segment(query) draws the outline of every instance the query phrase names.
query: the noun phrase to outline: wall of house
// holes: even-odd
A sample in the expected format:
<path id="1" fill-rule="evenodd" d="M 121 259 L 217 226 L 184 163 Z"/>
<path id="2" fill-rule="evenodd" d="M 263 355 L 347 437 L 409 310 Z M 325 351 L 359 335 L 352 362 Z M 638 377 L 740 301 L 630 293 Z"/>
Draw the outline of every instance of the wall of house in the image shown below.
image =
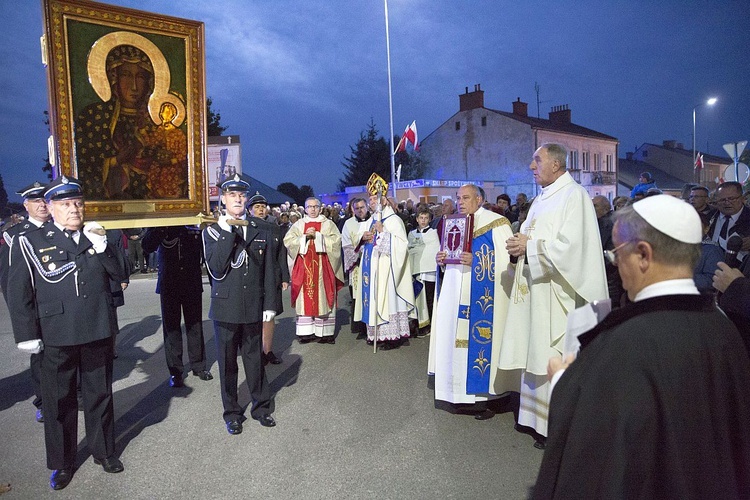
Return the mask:
<path id="1" fill-rule="evenodd" d="M 428 161 L 428 170 L 425 177 L 436 179 L 489 179 L 500 193 L 505 192 L 513 197 L 519 192 L 529 193 L 534 185 L 533 177 L 528 168 L 534 148 L 534 139 L 531 129 L 528 125 L 485 108 L 477 108 L 457 113 L 426 138 L 421 145 L 422 156 Z M 459 130 L 456 130 L 456 122 L 459 122 Z"/>

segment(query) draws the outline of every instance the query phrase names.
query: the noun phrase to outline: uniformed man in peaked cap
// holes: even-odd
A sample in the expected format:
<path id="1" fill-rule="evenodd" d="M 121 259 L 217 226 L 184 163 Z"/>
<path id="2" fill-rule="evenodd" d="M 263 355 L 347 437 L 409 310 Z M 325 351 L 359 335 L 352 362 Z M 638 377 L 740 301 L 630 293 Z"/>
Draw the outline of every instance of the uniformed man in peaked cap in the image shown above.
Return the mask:
<path id="1" fill-rule="evenodd" d="M 80 377 L 88 449 L 96 462 L 108 473 L 122 472 L 124 466 L 115 455 L 112 380 L 113 341 L 117 328 L 110 288 L 110 279 L 121 283 L 127 279 L 124 256 L 107 242 L 106 233 L 97 222 L 84 223 L 84 202 L 81 184 L 77 179 L 61 176 L 49 185 L 44 194 L 52 219 L 37 230 L 21 235 L 11 249 L 12 264 L 8 281 L 13 284 L 14 292 L 8 299 L 15 339 L 20 350 L 30 353 L 44 352 L 41 367 L 41 386 L 45 410 L 45 438 L 48 469 L 54 470 L 49 481 L 54 490 L 65 488 L 73 477 L 78 441 L 77 381 Z"/>
<path id="2" fill-rule="evenodd" d="M 0 285 L 7 305 L 8 302 L 8 275 L 10 264 L 10 249 L 13 243 L 18 236 L 37 229 L 51 218 L 50 214 L 44 199 L 44 192 L 47 187 L 39 182 L 35 182 L 15 193 L 23 197 L 23 203 L 28 215 L 27 219 L 16 224 L 4 231 L 0 240 Z M 30 369 L 35 395 L 33 403 L 36 408 L 36 419 L 39 423 L 44 421 L 43 413 L 40 380 L 42 352 L 30 355 Z"/>
<path id="3" fill-rule="evenodd" d="M 224 411 L 223 416 L 229 434 L 236 435 L 242 433 L 244 416 L 243 406 L 238 403 L 238 375 L 237 352 L 241 353 L 247 383 L 252 399 L 251 416 L 267 428 L 277 424 L 271 415 L 274 409 L 274 402 L 266 377 L 262 360 L 262 321 L 272 321 L 279 307 L 276 291 L 279 286 L 274 269 L 274 253 L 270 251 L 269 234 L 253 221 L 248 221 L 245 209 L 248 198 L 249 184 L 236 175 L 220 184 L 221 200 L 226 210 L 216 223 L 203 230 L 204 251 L 207 268 L 212 278 L 211 301 L 209 316 L 214 322 L 215 336 Z"/>

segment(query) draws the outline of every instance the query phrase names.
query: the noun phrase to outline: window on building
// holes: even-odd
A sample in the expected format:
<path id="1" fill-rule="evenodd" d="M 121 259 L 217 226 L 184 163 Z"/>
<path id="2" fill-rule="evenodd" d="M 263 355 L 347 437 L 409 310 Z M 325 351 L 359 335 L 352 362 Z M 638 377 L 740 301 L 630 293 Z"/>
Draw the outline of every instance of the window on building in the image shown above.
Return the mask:
<path id="1" fill-rule="evenodd" d="M 601 155 L 598 153 L 594 153 L 593 158 L 593 170 L 596 171 L 601 171 Z"/>
<path id="2" fill-rule="evenodd" d="M 581 157 L 582 169 L 585 173 L 586 172 L 590 171 L 590 153 L 585 151 L 581 153 Z"/>
<path id="3" fill-rule="evenodd" d="M 579 162 L 579 152 L 575 150 L 571 150 L 569 153 L 569 169 L 575 171 L 580 169 Z"/>
<path id="4" fill-rule="evenodd" d="M 609 154 L 605 156 L 606 167 L 606 171 L 609 172 L 614 172 L 614 168 L 613 155 Z"/>
<path id="5" fill-rule="evenodd" d="M 455 124 L 455 129 L 456 131 L 460 130 L 460 121 L 456 121 Z"/>
<path id="6" fill-rule="evenodd" d="M 487 117 L 485 116 L 484 115 L 481 119 L 481 126 L 486 126 L 487 122 Z"/>

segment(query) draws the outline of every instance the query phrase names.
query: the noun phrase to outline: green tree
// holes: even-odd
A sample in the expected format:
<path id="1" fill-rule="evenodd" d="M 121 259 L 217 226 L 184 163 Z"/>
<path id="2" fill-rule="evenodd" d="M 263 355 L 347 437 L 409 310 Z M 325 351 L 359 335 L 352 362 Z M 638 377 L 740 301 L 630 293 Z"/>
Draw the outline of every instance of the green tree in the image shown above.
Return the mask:
<path id="1" fill-rule="evenodd" d="M 389 150 L 389 145 L 383 137 L 378 135 L 378 131 L 372 119 L 366 131 L 360 132 L 360 138 L 354 147 L 350 146 L 351 154 L 342 164 L 345 169 L 344 176 L 339 181 L 338 190 L 342 191 L 347 187 L 365 185 L 373 171 L 388 181 L 391 177 Z"/>
<path id="2" fill-rule="evenodd" d="M 301 195 L 300 188 L 293 183 L 289 182 L 285 182 L 278 185 L 276 189 L 280 192 L 290 197 L 296 204 L 301 205 L 305 199 Z"/>
<path id="3" fill-rule="evenodd" d="M 314 190 L 311 186 L 307 185 L 302 185 L 299 190 L 300 192 L 301 198 L 301 202 L 297 204 L 301 204 L 303 205 L 305 200 L 310 197 L 314 197 L 315 195 Z"/>
<path id="4" fill-rule="evenodd" d="M 0 174 L 0 216 L 4 217 L 11 214 L 7 213 L 8 197 L 6 190 L 4 186 L 4 182 Z"/>
<path id="5" fill-rule="evenodd" d="M 206 110 L 207 130 L 208 136 L 221 136 L 225 130 L 229 127 L 220 125 L 221 115 L 218 111 L 214 112 L 211 107 L 212 105 L 212 98 L 208 97 L 206 101 Z"/>

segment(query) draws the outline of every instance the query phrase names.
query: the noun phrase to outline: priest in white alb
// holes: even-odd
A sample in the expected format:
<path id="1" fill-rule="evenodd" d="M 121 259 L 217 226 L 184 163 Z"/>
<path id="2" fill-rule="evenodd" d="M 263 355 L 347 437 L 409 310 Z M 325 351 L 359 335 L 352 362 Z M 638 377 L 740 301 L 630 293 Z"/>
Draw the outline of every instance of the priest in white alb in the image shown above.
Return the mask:
<path id="1" fill-rule="evenodd" d="M 492 416 L 484 402 L 508 390 L 496 376 L 499 352 L 502 342 L 511 283 L 508 272 L 509 256 L 504 247 L 506 240 L 512 236 L 509 219 L 482 208 L 483 196 L 478 186 L 467 184 L 459 189 L 457 202 L 460 215 L 473 216 L 473 231 L 471 237 L 471 252 L 460 252 L 460 263 L 446 263 L 446 247 L 437 253 L 436 260 L 444 271 L 434 306 L 428 365 L 428 372 L 435 375 L 435 399 L 455 404 L 475 404 L 476 418 L 483 419 Z M 444 219 L 441 229 L 446 231 Z"/>
<path id="2" fill-rule="evenodd" d="M 547 364 L 549 359 L 562 353 L 568 312 L 592 301 L 608 299 L 608 294 L 603 255 L 595 211 L 589 195 L 566 170 L 567 151 L 563 146 L 551 143 L 543 145 L 535 151 L 530 167 L 536 181 L 541 187 L 519 232 L 506 242 L 507 253 L 518 260 L 515 266 L 512 289 L 499 365 L 508 375 L 516 371 L 521 374 L 519 424 L 532 428 L 537 432 L 535 447 L 543 448 L 547 430 L 547 420 L 549 404 L 549 383 L 547 379 Z"/>

